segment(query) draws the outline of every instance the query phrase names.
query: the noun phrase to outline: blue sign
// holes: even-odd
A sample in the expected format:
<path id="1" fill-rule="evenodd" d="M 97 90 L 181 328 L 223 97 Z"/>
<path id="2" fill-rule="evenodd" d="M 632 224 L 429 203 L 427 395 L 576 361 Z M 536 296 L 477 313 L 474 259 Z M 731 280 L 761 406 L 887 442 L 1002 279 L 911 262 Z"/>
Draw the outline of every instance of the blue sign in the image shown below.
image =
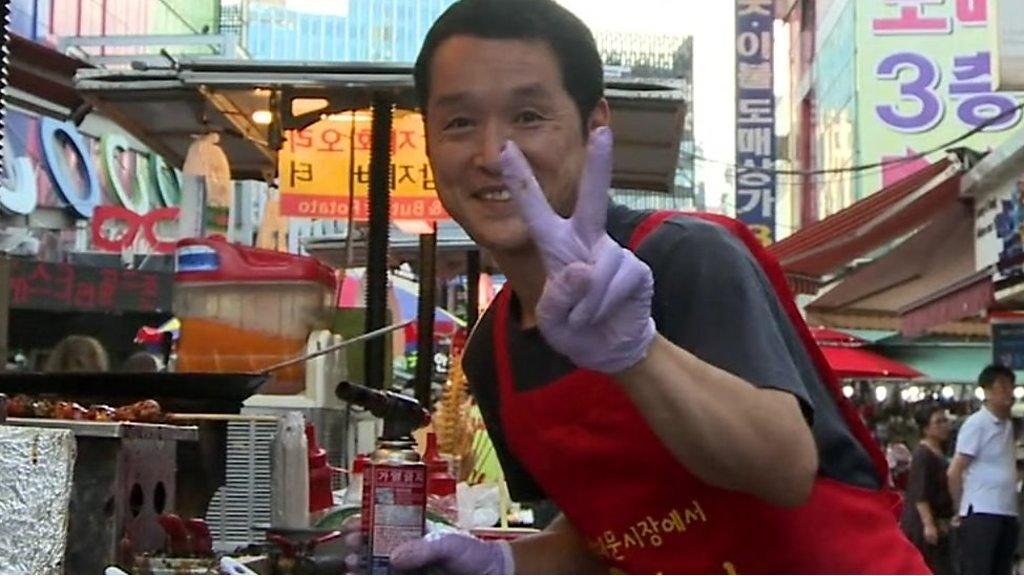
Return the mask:
<path id="1" fill-rule="evenodd" d="M 1024 319 L 1015 316 L 1014 318 L 993 318 L 991 324 L 992 334 L 993 356 L 994 362 L 1015 370 L 1024 370 Z"/>
<path id="2" fill-rule="evenodd" d="M 748 225 L 764 245 L 772 243 L 775 237 L 776 195 L 775 163 L 777 148 L 774 129 L 775 123 L 775 111 L 773 65 L 773 0 L 736 0 L 736 184 L 735 206 L 737 219 Z"/>

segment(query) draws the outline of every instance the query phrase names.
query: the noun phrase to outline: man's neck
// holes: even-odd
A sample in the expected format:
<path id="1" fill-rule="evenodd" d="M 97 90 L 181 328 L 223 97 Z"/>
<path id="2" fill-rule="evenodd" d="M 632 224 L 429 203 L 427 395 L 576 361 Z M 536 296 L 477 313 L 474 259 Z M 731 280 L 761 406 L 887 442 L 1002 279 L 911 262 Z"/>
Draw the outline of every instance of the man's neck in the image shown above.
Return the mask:
<path id="1" fill-rule="evenodd" d="M 521 316 L 520 321 L 523 328 L 531 328 L 536 326 L 535 309 L 543 290 L 546 279 L 546 274 L 541 256 L 536 249 L 530 249 L 517 252 L 491 254 L 505 276 L 519 301 L 521 309 Z"/>
<path id="2" fill-rule="evenodd" d="M 1002 409 L 993 407 L 989 401 L 985 401 L 983 404 L 987 410 L 1001 420 L 1007 420 L 1010 416 L 1010 409 Z"/>

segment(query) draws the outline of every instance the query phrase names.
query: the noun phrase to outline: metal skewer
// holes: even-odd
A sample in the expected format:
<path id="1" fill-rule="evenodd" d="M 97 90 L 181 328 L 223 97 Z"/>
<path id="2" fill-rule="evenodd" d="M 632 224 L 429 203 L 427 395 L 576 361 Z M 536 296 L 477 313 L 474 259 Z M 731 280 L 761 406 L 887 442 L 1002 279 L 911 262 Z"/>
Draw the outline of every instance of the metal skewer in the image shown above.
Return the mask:
<path id="1" fill-rule="evenodd" d="M 259 372 L 264 374 L 275 371 L 292 365 L 297 364 L 325 355 L 352 344 L 382 336 L 394 331 L 401 329 L 413 323 L 414 319 L 402 323 L 390 325 L 343 341 L 315 352 L 301 355 L 269 366 Z"/>

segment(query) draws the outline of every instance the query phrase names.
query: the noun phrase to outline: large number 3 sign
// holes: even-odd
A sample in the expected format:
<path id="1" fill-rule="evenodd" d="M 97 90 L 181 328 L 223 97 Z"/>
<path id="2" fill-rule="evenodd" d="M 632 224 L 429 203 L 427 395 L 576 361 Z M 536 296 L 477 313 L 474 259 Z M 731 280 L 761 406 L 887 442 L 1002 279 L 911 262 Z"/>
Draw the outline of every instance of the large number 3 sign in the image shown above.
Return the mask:
<path id="1" fill-rule="evenodd" d="M 876 75 L 879 79 L 890 80 L 902 80 L 900 87 L 901 103 L 907 106 L 886 104 L 876 106 L 876 112 L 881 120 L 896 130 L 907 133 L 917 133 L 929 131 L 941 122 L 945 113 L 945 102 L 936 91 L 941 80 L 939 69 L 931 59 L 921 54 L 912 52 L 899 52 L 886 57 L 878 64 Z M 908 112 L 903 108 L 913 108 L 914 112 Z"/>

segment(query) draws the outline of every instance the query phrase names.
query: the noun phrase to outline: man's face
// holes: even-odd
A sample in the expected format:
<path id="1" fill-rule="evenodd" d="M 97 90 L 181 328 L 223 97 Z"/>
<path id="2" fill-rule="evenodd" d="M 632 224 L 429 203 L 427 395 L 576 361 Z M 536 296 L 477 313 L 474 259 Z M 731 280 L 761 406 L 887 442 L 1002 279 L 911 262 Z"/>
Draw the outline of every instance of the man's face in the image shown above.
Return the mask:
<path id="1" fill-rule="evenodd" d="M 443 42 L 435 53 L 430 72 L 431 91 L 425 119 L 428 151 L 441 201 L 448 212 L 478 244 L 495 252 L 515 252 L 529 246 L 530 236 L 502 182 L 500 156 L 505 140 L 513 140 L 526 156 L 551 206 L 565 217 L 572 213 L 587 149 L 575 103 L 565 89 L 556 57 L 546 43 L 535 41 L 483 39 L 469 36 L 455 36 Z M 607 107 L 603 101 L 591 116 L 588 129 L 607 124 Z"/>
<path id="2" fill-rule="evenodd" d="M 1014 388 L 1014 382 L 1007 378 L 1003 377 L 999 377 L 985 392 L 985 397 L 987 402 L 994 407 L 1001 408 L 1011 408 L 1016 400 L 1013 394 Z"/>

